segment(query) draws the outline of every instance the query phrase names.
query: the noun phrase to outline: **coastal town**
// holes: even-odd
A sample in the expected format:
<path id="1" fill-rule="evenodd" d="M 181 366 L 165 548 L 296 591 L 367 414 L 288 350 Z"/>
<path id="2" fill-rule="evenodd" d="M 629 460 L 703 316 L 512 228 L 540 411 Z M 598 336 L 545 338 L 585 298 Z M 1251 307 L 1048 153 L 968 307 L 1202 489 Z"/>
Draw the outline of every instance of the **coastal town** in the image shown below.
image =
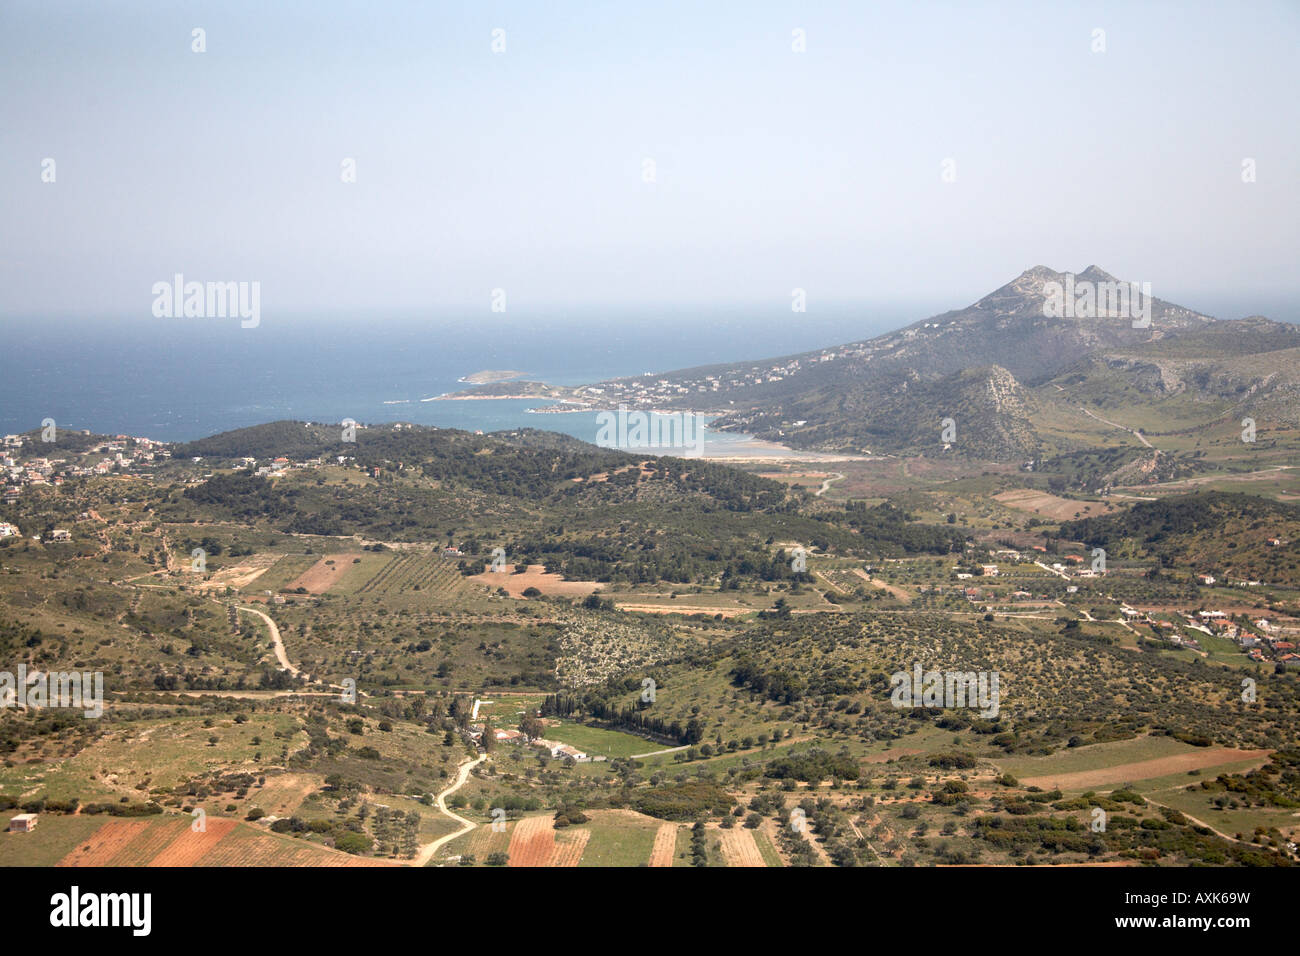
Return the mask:
<path id="1" fill-rule="evenodd" d="M 99 436 L 97 441 L 84 447 L 81 441 L 67 441 L 69 434 L 75 439 L 85 439 L 91 437 L 88 431 L 64 433 L 64 443 L 53 437 L 48 441 L 17 434 L 4 435 L 0 463 L 5 475 L 5 497 L 15 497 L 23 488 L 62 484 L 67 478 L 119 475 L 143 476 L 152 468 L 171 459 L 167 443 L 141 437 L 118 435 L 107 438 Z"/>
<path id="2" fill-rule="evenodd" d="M 621 404 L 646 408 L 691 406 L 697 410 L 723 410 L 734 403 L 734 399 L 725 399 L 726 394 L 780 383 L 799 372 L 819 364 L 850 358 L 869 361 L 875 352 L 894 348 L 894 344 L 876 342 L 843 345 L 769 363 L 757 362 L 704 368 L 694 373 L 690 370 L 665 377 L 662 373 L 646 372 L 639 376 L 608 380 L 575 388 L 562 404 L 532 409 L 540 413 L 580 411 L 592 408 L 613 408 Z"/>

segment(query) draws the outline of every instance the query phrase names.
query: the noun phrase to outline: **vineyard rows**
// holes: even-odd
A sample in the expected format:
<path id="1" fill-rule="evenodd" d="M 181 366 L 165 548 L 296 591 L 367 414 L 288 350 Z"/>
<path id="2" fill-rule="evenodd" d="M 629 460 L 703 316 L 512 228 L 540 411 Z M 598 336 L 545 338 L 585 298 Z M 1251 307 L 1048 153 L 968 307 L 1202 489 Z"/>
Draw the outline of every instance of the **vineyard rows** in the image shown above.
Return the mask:
<path id="1" fill-rule="evenodd" d="M 407 552 L 393 557 L 357 590 L 359 594 L 385 595 L 394 593 L 425 592 L 448 596 L 461 592 L 465 587 L 465 582 L 455 565 L 439 556 L 423 552 Z"/>

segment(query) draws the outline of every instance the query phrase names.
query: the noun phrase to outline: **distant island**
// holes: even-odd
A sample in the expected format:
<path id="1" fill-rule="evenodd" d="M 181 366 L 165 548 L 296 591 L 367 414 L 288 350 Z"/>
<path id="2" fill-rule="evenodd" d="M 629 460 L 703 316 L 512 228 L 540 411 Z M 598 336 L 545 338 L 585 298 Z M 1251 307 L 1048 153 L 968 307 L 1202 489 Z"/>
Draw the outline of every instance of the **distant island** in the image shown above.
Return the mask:
<path id="1" fill-rule="evenodd" d="M 443 401 L 485 400 L 492 399 L 530 399 L 541 398 L 551 400 L 568 400 L 575 390 L 561 386 L 554 386 L 539 382 L 514 380 L 503 378 L 499 378 L 493 381 L 483 379 L 473 388 L 437 396 L 434 400 Z M 494 375 L 501 376 L 519 375 L 523 373 L 495 372 L 479 372 L 476 376 Z M 459 381 L 466 382 L 475 376 L 470 376 Z"/>
<path id="2" fill-rule="evenodd" d="M 525 373 L 512 370 L 482 370 L 460 378 L 458 382 L 478 385 L 506 381 L 518 378 Z"/>

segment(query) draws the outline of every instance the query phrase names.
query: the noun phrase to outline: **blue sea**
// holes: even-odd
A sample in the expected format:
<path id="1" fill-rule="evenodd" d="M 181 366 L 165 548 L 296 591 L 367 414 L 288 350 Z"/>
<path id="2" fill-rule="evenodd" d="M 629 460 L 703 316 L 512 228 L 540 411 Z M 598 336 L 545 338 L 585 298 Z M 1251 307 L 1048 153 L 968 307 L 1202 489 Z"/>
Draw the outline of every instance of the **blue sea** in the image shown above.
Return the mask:
<path id="1" fill-rule="evenodd" d="M 530 414 L 527 409 L 548 403 L 533 400 L 421 401 L 466 387 L 461 377 L 486 369 L 519 370 L 529 379 L 569 385 L 712 363 L 767 358 L 870 337 L 939 311 L 928 304 L 830 309 L 818 314 L 719 308 L 534 314 L 448 314 L 263 315 L 258 328 L 242 329 L 238 320 L 137 317 L 4 319 L 0 387 L 0 433 L 27 431 L 50 417 L 62 428 L 181 441 L 280 419 L 336 422 L 348 417 L 364 424 L 397 421 L 483 431 L 528 427 L 561 431 L 591 442 L 597 432 L 596 413 Z M 709 433 L 711 441 L 736 441 L 744 436 Z"/>

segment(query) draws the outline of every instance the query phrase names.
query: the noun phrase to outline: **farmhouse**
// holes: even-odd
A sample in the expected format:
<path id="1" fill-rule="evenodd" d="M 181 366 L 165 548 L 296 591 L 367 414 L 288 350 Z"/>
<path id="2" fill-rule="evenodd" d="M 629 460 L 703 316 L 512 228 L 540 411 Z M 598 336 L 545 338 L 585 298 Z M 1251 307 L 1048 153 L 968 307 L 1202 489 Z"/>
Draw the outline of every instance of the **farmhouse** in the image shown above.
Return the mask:
<path id="1" fill-rule="evenodd" d="M 8 830 L 11 832 L 30 832 L 36 828 L 38 818 L 36 813 L 21 813 L 14 816 L 9 822 Z"/>
<path id="2" fill-rule="evenodd" d="M 67 541 L 71 540 L 71 532 L 65 529 L 53 529 L 51 536 L 52 541 Z"/>
<path id="3" fill-rule="evenodd" d="M 559 758 L 570 757 L 576 761 L 585 761 L 589 759 L 587 754 L 569 745 L 543 738 L 539 738 L 532 741 L 532 745 L 542 747 L 548 751 L 552 757 Z"/>

